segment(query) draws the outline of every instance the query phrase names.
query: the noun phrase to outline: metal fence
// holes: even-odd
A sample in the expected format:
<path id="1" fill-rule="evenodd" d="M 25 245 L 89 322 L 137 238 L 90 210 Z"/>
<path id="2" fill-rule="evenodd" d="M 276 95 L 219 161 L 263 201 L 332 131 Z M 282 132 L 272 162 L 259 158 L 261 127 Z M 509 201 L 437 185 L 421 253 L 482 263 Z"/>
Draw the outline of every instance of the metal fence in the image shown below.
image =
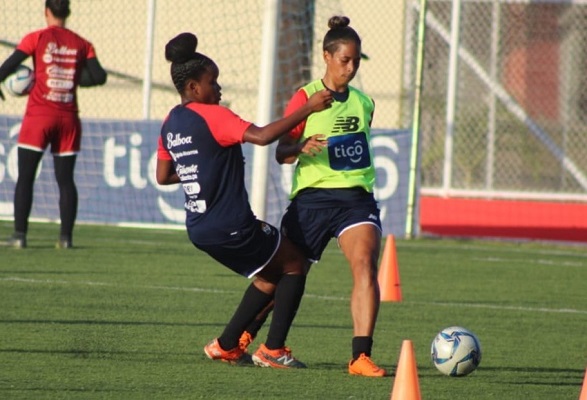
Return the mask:
<path id="1" fill-rule="evenodd" d="M 587 1 L 548 0 L 532 1 L 500 0 L 450 1 L 428 0 L 422 111 L 421 179 L 424 193 L 452 196 L 474 196 L 587 201 L 587 143 L 585 109 L 587 104 L 585 80 Z M 411 9 L 417 9 L 417 2 L 411 2 Z"/>
<path id="2" fill-rule="evenodd" d="M 93 42 L 102 65 L 109 71 L 108 83 L 102 87 L 78 90 L 82 121 L 86 123 L 80 156 L 79 183 L 84 195 L 105 204 L 112 204 L 114 198 L 125 199 L 119 206 L 133 211 L 124 218 L 113 211 L 111 216 L 90 216 L 103 221 L 135 221 L 138 214 L 144 223 L 160 223 L 153 215 L 163 202 L 152 205 L 153 200 L 162 199 L 181 208 L 183 200 L 171 201 L 173 187 L 161 187 L 152 182 L 154 153 L 151 148 L 157 142 L 157 132 L 152 129 L 180 99 L 169 78 L 169 65 L 164 58 L 164 45 L 175 35 L 189 30 L 199 36 L 198 51 L 207 54 L 219 65 L 223 102 L 243 118 L 263 124 L 280 115 L 286 103 L 297 88 L 305 82 L 322 77 L 325 71 L 321 41 L 328 28 L 328 19 L 334 15 L 347 15 L 363 40 L 362 52 L 366 55 L 353 84 L 374 98 L 376 105 L 373 127 L 398 132 L 409 125 L 411 91 L 410 75 L 405 73 L 403 53 L 410 52 L 412 42 L 405 42 L 406 12 L 404 1 L 371 0 L 364 2 L 348 0 L 219 0 L 214 2 L 191 0 L 162 1 L 148 0 L 120 2 L 113 0 L 88 1 L 72 0 L 68 26 Z M 246 146 L 247 183 L 255 212 L 262 218 L 261 203 L 269 210 L 277 210 L 271 221 L 280 218 L 288 189 L 275 176 L 291 176 L 288 166 L 279 169 L 268 149 L 259 155 L 257 146 Z M 0 58 L 5 59 L 25 33 L 45 26 L 42 0 L 0 1 Z M 379 180 L 376 190 L 382 205 L 407 192 L 404 176 L 398 178 L 400 145 L 390 136 L 374 142 Z M 0 217 L 12 215 L 12 187 L 16 177 L 16 136 L 18 128 L 14 118 L 5 119 L 14 125 L 0 127 L 6 141 L 0 141 Z M 10 98 L 0 105 L 0 114 L 19 116 L 24 110 L 26 98 Z M 44 208 L 56 203 L 53 182 L 37 182 L 36 198 L 48 198 Z M 275 23 L 268 16 L 277 3 L 280 7 Z M 37 216 L 56 215 L 49 210 L 38 210 Z M 387 208 L 387 212 L 401 218 L 405 213 Z M 270 49 L 272 39 L 276 42 L 274 55 Z M 165 207 L 167 217 L 176 212 Z M 43 168 L 51 168 L 48 159 Z M 176 217 L 166 218 L 176 224 Z M 274 88 L 267 94 L 267 86 Z M 258 163 L 264 157 L 268 162 Z"/>
<path id="3" fill-rule="evenodd" d="M 587 80 L 583 71 L 586 60 L 586 0 L 428 0 L 421 100 L 420 180 L 423 193 L 432 195 L 498 197 L 587 201 L 587 138 L 586 134 Z M 223 98 L 230 107 L 246 119 L 261 120 L 260 86 L 269 78 L 262 73 L 265 15 L 269 1 L 261 0 L 176 1 L 134 0 L 123 2 L 112 0 L 90 1 L 72 0 L 68 26 L 93 41 L 102 64 L 111 73 L 105 87 L 80 90 L 81 118 L 132 120 L 161 120 L 178 100 L 163 53 L 165 42 L 182 31 L 194 31 L 200 38 L 199 50 L 214 59 L 220 67 Z M 416 59 L 419 0 L 282 0 L 278 31 L 278 52 L 273 61 L 277 70 L 272 115 L 276 118 L 295 89 L 303 82 L 324 75 L 320 41 L 326 31 L 328 18 L 336 13 L 350 16 L 352 25 L 363 38 L 363 52 L 368 56 L 353 83 L 375 99 L 376 107 L 373 128 L 399 129 L 412 127 Z M 0 59 L 5 59 L 26 32 L 44 27 L 43 0 L 0 0 Z M 21 115 L 26 99 L 11 99 L 0 104 L 0 114 Z"/>
<path id="4" fill-rule="evenodd" d="M 107 85 L 98 89 L 80 90 L 81 116 L 126 119 L 162 119 L 179 98 L 169 78 L 169 65 L 164 58 L 164 44 L 178 33 L 189 31 L 197 34 L 200 41 L 198 49 L 216 61 L 220 68 L 220 81 L 227 104 L 244 117 L 252 120 L 256 119 L 260 84 L 269 77 L 261 75 L 264 36 L 263 27 L 267 5 L 274 2 L 263 0 L 219 0 L 214 2 L 195 0 L 158 1 L 154 0 L 102 1 L 71 0 L 71 14 L 67 26 L 91 40 L 103 65 L 110 73 Z M 279 24 L 278 52 L 274 62 L 279 71 L 277 106 L 274 114 L 279 115 L 286 101 L 301 84 L 310 79 L 322 77 L 324 70 L 321 41 L 326 32 L 329 16 L 342 14 L 349 16 L 352 25 L 363 38 L 363 51 L 370 57 L 362 65 L 354 83 L 376 99 L 378 105 L 373 126 L 383 128 L 398 127 L 403 92 L 402 68 L 404 5 L 402 0 L 390 4 L 384 0 L 371 0 L 364 2 L 349 0 L 282 0 Z M 26 32 L 44 27 L 43 8 L 45 3 L 40 0 L 0 0 L 0 59 L 5 59 Z M 24 108 L 24 99 L 12 99 L 2 105 L 0 113 L 19 115 Z"/>

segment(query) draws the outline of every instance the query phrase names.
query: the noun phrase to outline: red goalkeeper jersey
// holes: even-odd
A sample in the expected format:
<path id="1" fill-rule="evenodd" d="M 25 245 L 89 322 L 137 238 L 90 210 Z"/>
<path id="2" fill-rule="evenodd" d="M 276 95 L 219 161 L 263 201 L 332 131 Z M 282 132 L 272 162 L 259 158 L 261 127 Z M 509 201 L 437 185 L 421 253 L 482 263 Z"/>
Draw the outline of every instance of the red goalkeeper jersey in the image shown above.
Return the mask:
<path id="1" fill-rule="evenodd" d="M 74 112 L 78 111 L 76 92 L 82 67 L 87 59 L 96 57 L 94 48 L 92 44 L 74 32 L 63 27 L 51 26 L 46 28 L 29 33 L 20 42 L 16 49 L 32 56 L 35 74 L 35 83 L 28 99 L 27 108 L 27 113 L 33 112 L 37 115 L 53 114 L 57 111 Z"/>

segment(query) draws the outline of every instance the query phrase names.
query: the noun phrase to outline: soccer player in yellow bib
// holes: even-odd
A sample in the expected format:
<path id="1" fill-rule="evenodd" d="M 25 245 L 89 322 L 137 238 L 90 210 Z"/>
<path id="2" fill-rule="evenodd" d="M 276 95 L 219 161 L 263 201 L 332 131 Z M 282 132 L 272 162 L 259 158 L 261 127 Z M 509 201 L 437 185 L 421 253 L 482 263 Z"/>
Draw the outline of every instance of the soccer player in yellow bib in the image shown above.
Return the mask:
<path id="1" fill-rule="evenodd" d="M 373 194 L 375 171 L 370 144 L 370 127 L 374 110 L 374 102 L 370 97 L 350 85 L 359 68 L 361 59 L 361 39 L 355 30 L 349 26 L 350 20 L 344 16 L 335 16 L 329 19 L 329 30 L 323 39 L 323 56 L 326 66 L 324 78 L 309 83 L 293 94 L 284 114 L 289 115 L 306 103 L 312 94 L 325 88 L 331 90 L 334 100 L 331 108 L 311 115 L 288 134 L 281 137 L 276 150 L 276 158 L 279 163 L 297 163 L 290 198 L 291 202 L 282 220 L 281 231 L 302 250 L 309 263 L 318 261 L 331 238 L 337 238 L 338 244 L 349 263 L 354 282 L 351 297 L 351 311 L 354 327 L 352 343 L 352 358 L 348 365 L 349 374 L 380 377 L 386 375 L 386 371 L 375 364 L 371 358 L 374 331 L 380 302 L 379 288 L 377 278 L 377 264 L 380 252 L 381 236 L 380 213 Z M 241 343 L 245 344 L 254 338 L 258 325 L 247 328 L 250 337 L 241 336 Z M 261 314 L 259 324 L 264 320 Z"/>

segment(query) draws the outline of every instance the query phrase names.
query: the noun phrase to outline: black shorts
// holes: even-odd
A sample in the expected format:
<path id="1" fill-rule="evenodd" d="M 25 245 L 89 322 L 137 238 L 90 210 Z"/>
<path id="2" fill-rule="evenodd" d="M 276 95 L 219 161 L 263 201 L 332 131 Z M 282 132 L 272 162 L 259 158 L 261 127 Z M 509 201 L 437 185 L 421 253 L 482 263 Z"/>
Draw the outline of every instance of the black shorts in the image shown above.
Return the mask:
<path id="1" fill-rule="evenodd" d="M 257 220 L 255 225 L 244 235 L 231 242 L 218 245 L 201 245 L 194 243 L 197 248 L 207 253 L 213 258 L 236 273 L 249 278 L 253 276 L 265 267 L 273 257 L 279 247 L 281 240 L 281 236 L 279 230 L 275 227 L 263 221 Z"/>
<path id="2" fill-rule="evenodd" d="M 301 249 L 307 259 L 314 262 L 319 260 L 330 239 L 337 238 L 347 229 L 357 225 L 366 224 L 373 224 L 381 231 L 380 211 L 372 194 L 366 192 L 360 201 L 357 201 L 356 193 L 352 193 L 352 197 L 347 197 L 348 189 L 327 190 L 334 195 L 336 200 L 332 202 L 332 206 L 327 208 L 323 206 L 324 193 L 303 194 L 303 196 L 294 198 L 288 207 L 281 221 L 281 232 Z M 312 197 L 321 200 L 320 207 L 315 208 L 316 203 L 311 201 Z M 353 199 L 349 204 L 344 204 L 345 197 Z M 324 192 L 324 189 L 319 189 L 315 192 Z"/>

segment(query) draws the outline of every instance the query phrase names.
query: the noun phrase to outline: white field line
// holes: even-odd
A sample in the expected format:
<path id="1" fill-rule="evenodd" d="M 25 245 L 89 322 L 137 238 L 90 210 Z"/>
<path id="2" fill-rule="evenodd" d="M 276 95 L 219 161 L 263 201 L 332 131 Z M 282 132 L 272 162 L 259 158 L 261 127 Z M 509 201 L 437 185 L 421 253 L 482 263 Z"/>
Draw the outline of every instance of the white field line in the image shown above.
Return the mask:
<path id="1" fill-rule="evenodd" d="M 582 262 L 560 261 L 549 260 L 541 259 L 535 260 L 529 260 L 533 263 L 543 265 L 561 266 L 578 267 L 584 267 L 586 264 Z M 527 262 L 527 260 L 519 260 L 495 257 L 476 257 L 471 259 L 474 261 L 477 261 L 499 263 L 509 263 L 518 262 L 522 261 Z"/>
<path id="2" fill-rule="evenodd" d="M 465 250 L 491 252 L 507 253 L 522 254 L 526 254 L 530 257 L 535 257 L 536 255 L 549 256 L 569 256 L 587 259 L 587 248 L 586 244 L 575 245 L 569 245 L 569 251 L 562 249 L 535 249 L 529 248 L 501 247 L 495 247 L 478 245 L 462 244 L 448 245 L 445 243 L 441 245 L 437 245 L 433 243 L 424 243 L 416 241 L 411 242 L 406 240 L 396 241 L 397 248 L 420 248 L 444 250 L 457 250 L 461 251 Z M 584 249 L 586 250 L 585 252 L 574 251 L 571 249 Z M 503 241 L 494 241 L 497 243 L 508 243 Z"/>
<path id="3" fill-rule="evenodd" d="M 26 278 L 11 277 L 0 278 L 0 281 L 13 282 L 19 282 L 33 284 L 51 284 L 74 285 L 100 286 L 115 287 L 138 288 L 150 290 L 165 290 L 189 292 L 212 293 L 225 293 L 229 294 L 238 293 L 237 291 L 205 288 L 195 288 L 164 286 L 124 286 L 117 284 L 103 282 L 83 281 L 76 282 L 61 280 L 55 280 L 47 279 L 43 280 Z M 560 309 L 540 308 L 516 306 L 505 306 L 484 304 L 466 303 L 432 302 L 406 301 L 403 303 L 419 305 L 430 305 L 444 307 L 481 308 L 510 311 L 518 311 L 548 313 L 587 315 L 587 310 L 569 309 Z M 307 293 L 303 296 L 322 300 L 337 301 L 349 301 L 348 297 L 325 296 L 321 295 Z"/>
<path id="4" fill-rule="evenodd" d="M 409 302 L 412 304 L 419 304 L 426 305 L 430 304 L 440 306 L 460 307 L 473 308 L 481 308 L 501 310 L 520 311 L 536 312 L 547 313 L 558 313 L 563 314 L 567 313 L 572 314 L 578 314 L 587 315 L 587 310 L 567 309 L 561 309 L 539 308 L 530 307 L 514 306 L 505 306 L 484 304 L 464 303 L 456 303 L 434 302 Z"/>

